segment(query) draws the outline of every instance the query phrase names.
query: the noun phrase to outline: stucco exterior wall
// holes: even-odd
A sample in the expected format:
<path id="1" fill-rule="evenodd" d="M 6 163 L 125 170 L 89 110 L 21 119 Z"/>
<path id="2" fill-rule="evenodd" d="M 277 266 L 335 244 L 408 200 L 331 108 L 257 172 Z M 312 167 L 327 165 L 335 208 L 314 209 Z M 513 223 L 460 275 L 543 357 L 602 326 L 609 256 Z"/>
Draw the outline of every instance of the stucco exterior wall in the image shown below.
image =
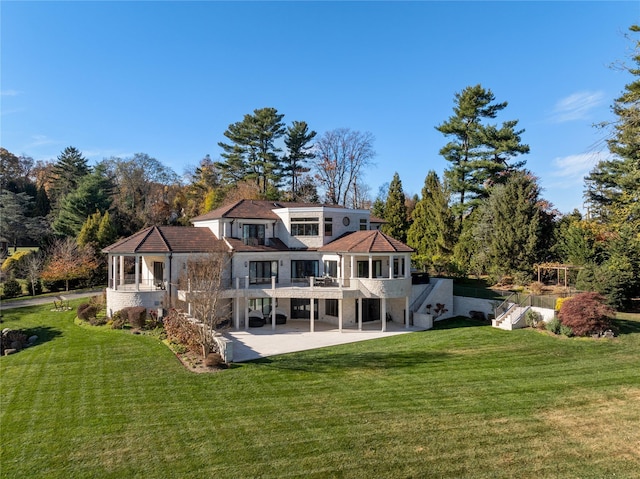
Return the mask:
<path id="1" fill-rule="evenodd" d="M 107 290 L 107 313 L 108 317 L 112 317 L 113 313 L 121 310 L 126 307 L 142 306 L 148 309 L 156 309 L 160 307 L 167 307 L 167 295 L 166 291 L 146 291 L 142 292 L 111 290 Z"/>
<path id="2" fill-rule="evenodd" d="M 483 312 L 486 318 L 494 314 L 494 306 L 499 305 L 499 301 L 477 298 L 454 296 L 453 299 L 454 306 L 453 308 L 454 316 L 461 316 L 470 317 L 470 311 L 479 311 Z"/>

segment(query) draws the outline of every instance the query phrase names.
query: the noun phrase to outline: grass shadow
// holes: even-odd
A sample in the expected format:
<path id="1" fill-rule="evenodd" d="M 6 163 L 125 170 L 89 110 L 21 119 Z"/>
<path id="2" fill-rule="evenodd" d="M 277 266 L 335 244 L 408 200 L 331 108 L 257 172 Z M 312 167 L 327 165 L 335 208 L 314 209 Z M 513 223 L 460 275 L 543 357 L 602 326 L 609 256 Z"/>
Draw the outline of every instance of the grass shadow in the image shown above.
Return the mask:
<path id="1" fill-rule="evenodd" d="M 49 326 L 35 326 L 37 327 L 23 328 L 11 328 L 12 330 L 21 332 L 28 338 L 35 336 L 37 336 L 37 340 L 28 346 L 29 348 L 37 346 L 53 340 L 53 339 L 62 335 L 62 331 L 56 329 Z"/>
<path id="2" fill-rule="evenodd" d="M 387 351 L 383 352 L 375 351 L 354 351 L 344 352 L 336 351 L 328 352 L 322 348 L 320 353 L 315 354 L 301 353 L 293 353 L 288 355 L 263 358 L 247 362 L 276 369 L 308 372 L 315 373 L 325 373 L 353 369 L 383 370 L 403 368 L 412 368 L 421 364 L 439 364 L 445 362 L 450 354 L 441 352 L 421 351 Z"/>
<path id="3" fill-rule="evenodd" d="M 434 321 L 433 330 L 442 330 L 473 327 L 488 326 L 492 325 L 490 321 L 483 321 L 471 319 L 467 317 L 461 316 L 457 316 L 455 317 L 446 319 L 439 321 Z"/>
<path id="4" fill-rule="evenodd" d="M 617 319 L 613 322 L 617 327 L 619 335 L 626 334 L 636 334 L 640 333 L 640 321 L 627 320 L 623 319 Z"/>

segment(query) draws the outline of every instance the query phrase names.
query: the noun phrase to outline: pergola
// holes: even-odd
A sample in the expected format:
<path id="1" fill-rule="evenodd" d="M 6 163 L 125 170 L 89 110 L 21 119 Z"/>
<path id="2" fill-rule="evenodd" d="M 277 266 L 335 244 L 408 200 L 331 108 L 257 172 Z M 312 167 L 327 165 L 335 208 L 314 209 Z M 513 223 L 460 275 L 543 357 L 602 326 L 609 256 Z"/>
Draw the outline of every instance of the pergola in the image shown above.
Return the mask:
<path id="1" fill-rule="evenodd" d="M 555 270 L 557 274 L 557 284 L 560 285 L 560 271 L 564 271 L 564 287 L 567 287 L 568 270 L 577 270 L 581 268 L 578 266 L 568 264 L 556 263 L 543 263 L 538 265 L 537 264 L 538 274 L 538 282 L 541 282 L 541 277 L 542 271 L 549 270 Z"/>

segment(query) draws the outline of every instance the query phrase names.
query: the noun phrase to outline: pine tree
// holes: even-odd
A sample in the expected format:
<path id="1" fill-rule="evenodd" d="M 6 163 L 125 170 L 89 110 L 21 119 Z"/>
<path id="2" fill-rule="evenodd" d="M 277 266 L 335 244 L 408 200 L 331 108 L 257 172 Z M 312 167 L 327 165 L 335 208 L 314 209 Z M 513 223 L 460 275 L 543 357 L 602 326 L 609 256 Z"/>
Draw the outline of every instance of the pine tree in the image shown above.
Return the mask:
<path id="1" fill-rule="evenodd" d="M 53 167 L 52 172 L 53 179 L 51 192 L 53 201 L 55 206 L 59 207 L 60 203 L 64 197 L 76 189 L 82 178 L 90 173 L 90 168 L 87 161 L 82 155 L 80 151 L 71 146 L 66 148 L 57 158 L 57 160 Z"/>
<path id="2" fill-rule="evenodd" d="M 293 121 L 292 125 L 287 128 L 286 135 L 284 141 L 289 153 L 283 158 L 282 165 L 282 170 L 283 176 L 288 178 L 291 186 L 290 194 L 293 201 L 297 200 L 298 196 L 299 183 L 301 175 L 310 171 L 310 168 L 305 166 L 306 161 L 314 157 L 311 142 L 316 135 L 316 131 L 310 131 L 306 122 L 302 121 Z"/>
<path id="3" fill-rule="evenodd" d="M 506 172 L 522 167 L 523 161 L 510 166 L 508 162 L 512 157 L 529 152 L 529 146 L 520 143 L 520 136 L 524 130 L 516 130 L 517 121 L 513 120 L 503 123 L 500 128 L 494 125 L 484 125 L 485 120 L 496 118 L 497 114 L 507 106 L 507 102 L 495 103 L 495 97 L 491 90 L 486 90 L 480 85 L 466 87 L 462 92 L 455 94 L 454 114 L 445 122 L 435 128 L 451 140 L 439 152 L 451 165 L 444 173 L 452 193 L 457 194 L 459 198 L 455 205 L 455 211 L 460 220 L 472 209 L 479 205 L 479 200 L 487 197 L 488 192 L 487 188 L 494 184 L 504 183 Z"/>
<path id="4" fill-rule="evenodd" d="M 640 41 L 635 41 L 635 54 L 631 57 L 636 68 L 628 68 L 628 72 L 635 76 L 634 80 L 625 86 L 624 93 L 613 102 L 612 110 L 617 119 L 613 122 L 601 126 L 612 126 L 614 135 L 607 141 L 610 152 L 614 155 L 612 159 L 599 162 L 586 178 L 586 197 L 590 204 L 590 215 L 604 222 L 612 222 L 616 225 L 631 224 L 640 233 L 640 70 Z M 640 26 L 634 25 L 629 29 L 634 33 L 640 32 Z"/>
<path id="5" fill-rule="evenodd" d="M 455 220 L 449 205 L 449 193 L 441 183 L 435 171 L 429 171 L 422 190 L 422 196 L 416 204 L 412 217 L 413 221 L 408 231 L 407 238 L 408 245 L 416 250 L 415 256 L 416 262 L 425 265 L 436 265 L 439 269 L 450 262 L 456 238 L 455 229 Z"/>
<path id="6" fill-rule="evenodd" d="M 248 179 L 254 180 L 259 187 L 262 194 L 266 195 L 270 186 L 278 186 L 280 178 L 280 167 L 281 159 L 279 155 L 281 149 L 275 146 L 275 142 L 285 134 L 285 127 L 282 121 L 284 115 L 278 113 L 275 108 L 264 108 L 254 110 L 253 115 L 246 114 L 243 120 L 230 125 L 224 135 L 231 140 L 230 144 L 219 141 L 218 145 L 224 150 L 221 156 L 225 158 L 225 162 L 217 162 L 216 166 L 220 168 L 223 178 L 230 183 Z"/>
<path id="7" fill-rule="evenodd" d="M 405 196 L 402 187 L 401 181 L 397 172 L 396 172 L 390 184 L 387 198 L 384 210 L 384 218 L 386 222 L 382 227 L 382 231 L 396 239 L 401 241 L 406 242 L 406 238 L 408 226 L 407 213 L 405 202 Z"/>

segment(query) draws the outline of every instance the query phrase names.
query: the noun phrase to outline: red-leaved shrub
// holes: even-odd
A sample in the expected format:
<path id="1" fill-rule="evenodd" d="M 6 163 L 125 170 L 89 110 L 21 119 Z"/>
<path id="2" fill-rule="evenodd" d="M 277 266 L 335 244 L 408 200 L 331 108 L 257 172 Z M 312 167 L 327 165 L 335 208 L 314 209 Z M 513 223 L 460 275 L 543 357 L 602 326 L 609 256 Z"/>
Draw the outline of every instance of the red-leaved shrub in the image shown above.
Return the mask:
<path id="1" fill-rule="evenodd" d="M 601 334 L 607 330 L 613 328 L 612 320 L 615 316 L 615 311 L 606 304 L 606 299 L 598 293 L 593 292 L 579 294 L 570 298 L 563 302 L 560 310 L 558 316 L 562 325 L 570 327 L 574 335 L 579 336 L 586 336 L 594 334 Z"/>
<path id="2" fill-rule="evenodd" d="M 176 310 L 172 309 L 169 313 L 163 320 L 163 325 L 168 339 L 173 342 L 183 345 L 191 351 L 198 354 L 202 354 L 201 335 L 200 326 L 188 320 L 185 315 Z"/>

